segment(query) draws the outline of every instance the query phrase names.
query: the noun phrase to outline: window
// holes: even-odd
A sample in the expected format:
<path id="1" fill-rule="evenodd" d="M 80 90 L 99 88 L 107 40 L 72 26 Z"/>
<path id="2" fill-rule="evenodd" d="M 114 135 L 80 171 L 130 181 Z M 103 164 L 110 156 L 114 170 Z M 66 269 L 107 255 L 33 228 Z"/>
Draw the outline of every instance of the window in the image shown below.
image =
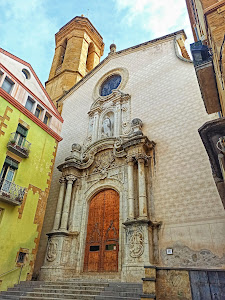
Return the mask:
<path id="1" fill-rule="evenodd" d="M 32 112 L 35 101 L 29 96 L 28 97 L 25 107 L 26 108 L 30 111 Z"/>
<path id="2" fill-rule="evenodd" d="M 13 81 L 6 76 L 4 81 L 2 85 L 2 89 L 4 90 L 9 94 L 11 93 L 14 83 Z"/>
<path id="3" fill-rule="evenodd" d="M 18 124 L 17 129 L 15 135 L 15 141 L 18 146 L 23 147 L 25 142 L 25 138 L 26 138 L 28 132 L 27 128 L 24 127 L 20 124 Z"/>
<path id="4" fill-rule="evenodd" d="M 92 43 L 90 43 L 88 50 L 86 64 L 86 72 L 88 72 L 92 70 L 94 66 L 94 57 L 95 51 L 94 44 Z"/>
<path id="5" fill-rule="evenodd" d="M 19 252 L 18 258 L 17 259 L 17 263 L 24 263 L 26 255 L 27 254 L 23 252 Z"/>
<path id="6" fill-rule="evenodd" d="M 101 247 L 97 246 L 90 246 L 90 252 L 100 251 L 99 250 L 99 248 Z"/>
<path id="7" fill-rule="evenodd" d="M 16 170 L 18 169 L 18 162 L 7 156 L 4 163 L 3 167 L 0 174 L 0 189 L 5 192 L 9 192 L 10 188 L 14 178 Z"/>
<path id="8" fill-rule="evenodd" d="M 21 266 L 25 264 L 27 256 L 28 256 L 29 252 L 29 250 L 24 248 L 20 248 L 20 249 L 17 253 L 16 261 L 16 265 L 21 267 Z"/>
<path id="9" fill-rule="evenodd" d="M 35 111 L 35 116 L 40 119 L 42 114 L 43 110 L 38 104 Z"/>
<path id="10" fill-rule="evenodd" d="M 67 44 L 67 40 L 64 40 L 62 47 L 61 54 L 61 60 L 60 64 L 62 64 L 64 60 L 66 50 Z"/>
<path id="11" fill-rule="evenodd" d="M 46 112 L 43 122 L 45 123 L 43 124 L 49 125 L 50 120 L 51 116 L 47 113 Z"/>
<path id="12" fill-rule="evenodd" d="M 122 77 L 118 74 L 114 74 L 106 79 L 102 84 L 100 90 L 100 95 L 102 96 L 106 96 L 112 93 L 112 90 L 118 88 L 121 82 Z"/>
<path id="13" fill-rule="evenodd" d="M 29 71 L 26 69 L 22 69 L 22 72 L 26 79 L 30 79 L 31 76 Z"/>
<path id="14" fill-rule="evenodd" d="M 105 250 L 109 251 L 112 250 L 116 250 L 116 244 L 110 244 L 105 246 Z"/>
<path id="15" fill-rule="evenodd" d="M 4 73 L 0 70 L 0 81 Z"/>

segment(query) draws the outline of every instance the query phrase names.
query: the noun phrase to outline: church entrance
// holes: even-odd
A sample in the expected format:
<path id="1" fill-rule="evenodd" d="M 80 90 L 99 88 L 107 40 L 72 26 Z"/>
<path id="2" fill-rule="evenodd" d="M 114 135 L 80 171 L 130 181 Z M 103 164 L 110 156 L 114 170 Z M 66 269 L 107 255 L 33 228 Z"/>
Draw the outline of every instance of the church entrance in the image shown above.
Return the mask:
<path id="1" fill-rule="evenodd" d="M 93 198 L 90 203 L 88 220 L 84 264 L 84 272 L 114 272 L 118 271 L 118 261 L 119 239 L 119 194 L 115 191 L 111 189 L 107 189 L 100 192 L 95 196 Z"/>

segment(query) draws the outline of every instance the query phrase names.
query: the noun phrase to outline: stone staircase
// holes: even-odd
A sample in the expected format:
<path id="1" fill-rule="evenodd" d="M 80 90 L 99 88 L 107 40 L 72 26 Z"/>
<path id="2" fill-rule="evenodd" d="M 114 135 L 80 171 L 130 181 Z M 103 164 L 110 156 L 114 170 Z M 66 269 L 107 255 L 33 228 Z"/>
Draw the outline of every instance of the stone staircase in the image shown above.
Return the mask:
<path id="1" fill-rule="evenodd" d="M 15 300 L 19 299 L 42 300 L 76 299 L 85 300 L 90 300 L 94 299 L 99 300 L 140 300 L 140 296 L 142 293 L 142 284 L 132 283 L 115 282 L 109 281 L 109 282 L 102 280 L 90 280 L 74 279 L 70 281 L 42 282 L 44 281 L 30 281 L 22 282 L 12 288 L 10 288 L 6 291 L 0 293 L 0 299 L 10 299 Z"/>

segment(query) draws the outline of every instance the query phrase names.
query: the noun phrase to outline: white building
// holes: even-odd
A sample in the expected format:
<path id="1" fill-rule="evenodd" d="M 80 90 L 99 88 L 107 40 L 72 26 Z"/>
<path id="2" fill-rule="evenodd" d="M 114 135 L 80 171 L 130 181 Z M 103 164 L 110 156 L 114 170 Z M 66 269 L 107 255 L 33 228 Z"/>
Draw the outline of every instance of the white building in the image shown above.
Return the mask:
<path id="1" fill-rule="evenodd" d="M 41 269 L 41 278 L 54 280 L 62 278 L 71 278 L 83 273 L 105 273 L 106 279 L 112 271 L 121 281 L 141 281 L 145 265 L 216 268 L 223 268 L 225 264 L 225 213 L 212 177 L 209 162 L 197 130 L 203 123 L 216 117 L 215 115 L 207 115 L 201 97 L 192 62 L 181 55 L 180 43 L 186 38 L 183 30 L 118 52 L 113 45 L 109 56 L 57 101 L 63 104 L 62 116 L 64 120 L 62 132 L 63 141 L 59 145 L 54 173 L 48 203 L 36 270 L 40 267 L 44 258 L 47 242 L 46 232 L 49 238 L 44 264 Z"/>

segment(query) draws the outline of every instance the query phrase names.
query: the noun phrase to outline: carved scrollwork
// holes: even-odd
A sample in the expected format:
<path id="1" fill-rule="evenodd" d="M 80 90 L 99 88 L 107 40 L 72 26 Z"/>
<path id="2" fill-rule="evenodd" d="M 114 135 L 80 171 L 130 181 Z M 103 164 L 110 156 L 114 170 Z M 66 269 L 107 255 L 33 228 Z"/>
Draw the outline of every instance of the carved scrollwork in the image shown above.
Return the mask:
<path id="1" fill-rule="evenodd" d="M 64 184 L 66 181 L 65 177 L 60 177 L 59 179 L 59 183 L 62 184 Z"/>
<path id="2" fill-rule="evenodd" d="M 139 257 L 143 254 L 144 250 L 144 237 L 143 232 L 139 229 L 135 229 L 132 233 L 129 240 L 129 252 L 131 257 L 135 258 Z"/>
<path id="3" fill-rule="evenodd" d="M 69 184 L 72 184 L 74 180 L 75 182 L 76 178 L 76 177 L 72 175 L 68 175 L 67 177 L 66 175 L 66 179 Z"/>
<path id="4" fill-rule="evenodd" d="M 134 157 L 130 155 L 128 157 L 127 155 L 126 161 L 128 164 L 131 163 L 135 162 L 134 161 Z"/>
<path id="5" fill-rule="evenodd" d="M 102 176 L 101 179 L 102 179 L 106 178 L 108 174 L 108 170 L 111 166 L 112 164 L 115 160 L 115 158 L 112 151 L 106 151 L 108 152 L 104 152 L 97 156 L 95 162 L 95 167 L 94 172 L 100 172 Z"/>
<path id="6" fill-rule="evenodd" d="M 48 261 L 51 262 L 55 260 L 57 255 L 57 250 L 58 244 L 57 242 L 50 239 L 48 242 L 48 247 L 46 256 Z"/>
<path id="7" fill-rule="evenodd" d="M 145 162 L 146 162 L 152 157 L 150 156 L 149 156 L 143 153 L 139 153 L 135 155 L 135 159 L 138 161 L 142 161 L 141 160 Z"/>

